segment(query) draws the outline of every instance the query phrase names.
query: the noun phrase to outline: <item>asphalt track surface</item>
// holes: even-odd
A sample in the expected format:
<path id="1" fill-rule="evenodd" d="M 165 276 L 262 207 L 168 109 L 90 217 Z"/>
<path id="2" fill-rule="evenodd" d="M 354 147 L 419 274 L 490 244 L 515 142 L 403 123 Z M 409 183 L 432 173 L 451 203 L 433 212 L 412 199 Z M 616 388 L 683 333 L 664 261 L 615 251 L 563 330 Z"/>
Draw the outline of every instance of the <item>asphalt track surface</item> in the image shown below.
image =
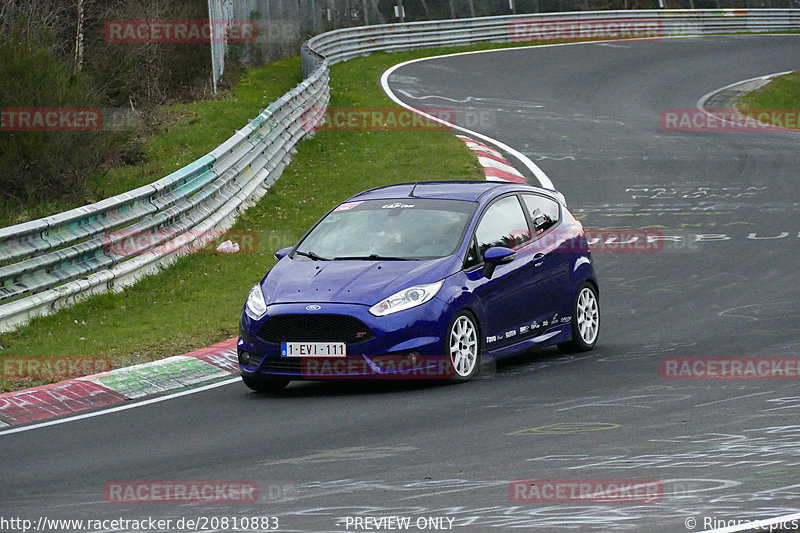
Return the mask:
<path id="1" fill-rule="evenodd" d="M 388 81 L 407 103 L 451 107 L 466 117 L 479 111 L 485 119 L 477 129 L 525 153 L 547 173 L 588 228 L 658 228 L 666 235 L 684 235 L 688 241 L 653 253 L 595 253 L 601 288 L 601 339 L 593 353 L 565 357 L 550 348 L 502 362 L 494 374 L 460 386 L 431 383 L 295 383 L 279 398 L 259 396 L 237 383 L 139 408 L 0 437 L 0 517 L 86 518 L 279 516 L 281 531 L 346 531 L 345 517 L 451 517 L 456 531 L 698 531 L 710 520 L 763 518 L 797 511 L 800 498 L 800 384 L 791 380 L 670 380 L 660 376 L 660 360 L 675 356 L 800 356 L 800 185 L 796 182 L 800 159 L 797 133 L 678 133 L 661 131 L 659 117 L 664 108 L 693 108 L 704 94 L 739 80 L 799 68 L 800 36 L 725 36 L 535 48 L 442 58 L 403 66 Z M 104 484 L 122 480 L 253 480 L 262 493 L 258 504 L 154 505 L 105 503 Z M 602 480 L 658 480 L 665 494 L 658 501 L 629 503 L 519 503 L 509 500 L 509 481 L 523 479 Z"/>

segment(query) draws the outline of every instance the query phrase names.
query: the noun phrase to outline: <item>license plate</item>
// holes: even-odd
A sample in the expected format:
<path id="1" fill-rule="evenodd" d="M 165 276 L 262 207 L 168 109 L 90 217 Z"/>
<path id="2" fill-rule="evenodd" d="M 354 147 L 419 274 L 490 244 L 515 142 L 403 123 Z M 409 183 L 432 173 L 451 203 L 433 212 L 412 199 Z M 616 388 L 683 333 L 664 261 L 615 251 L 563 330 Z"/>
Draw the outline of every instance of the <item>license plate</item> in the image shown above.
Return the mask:
<path id="1" fill-rule="evenodd" d="M 346 357 L 346 344 L 342 342 L 283 342 L 281 345 L 281 357 Z"/>

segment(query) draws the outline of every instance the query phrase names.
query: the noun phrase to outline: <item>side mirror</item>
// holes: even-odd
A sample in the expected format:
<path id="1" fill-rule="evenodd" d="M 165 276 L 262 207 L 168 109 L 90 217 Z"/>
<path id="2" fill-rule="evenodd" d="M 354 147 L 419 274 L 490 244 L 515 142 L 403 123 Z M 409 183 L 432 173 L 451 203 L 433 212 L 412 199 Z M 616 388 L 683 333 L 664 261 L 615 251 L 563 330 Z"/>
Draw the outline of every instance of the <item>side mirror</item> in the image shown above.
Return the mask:
<path id="1" fill-rule="evenodd" d="M 504 264 L 511 262 L 516 255 L 516 252 L 506 247 L 491 247 L 484 252 L 484 260 L 483 273 L 485 277 L 491 279 L 492 276 L 497 265 Z"/>
<path id="2" fill-rule="evenodd" d="M 292 247 L 286 247 L 280 249 L 276 251 L 274 255 L 277 260 L 280 260 L 287 255 L 292 249 Z"/>

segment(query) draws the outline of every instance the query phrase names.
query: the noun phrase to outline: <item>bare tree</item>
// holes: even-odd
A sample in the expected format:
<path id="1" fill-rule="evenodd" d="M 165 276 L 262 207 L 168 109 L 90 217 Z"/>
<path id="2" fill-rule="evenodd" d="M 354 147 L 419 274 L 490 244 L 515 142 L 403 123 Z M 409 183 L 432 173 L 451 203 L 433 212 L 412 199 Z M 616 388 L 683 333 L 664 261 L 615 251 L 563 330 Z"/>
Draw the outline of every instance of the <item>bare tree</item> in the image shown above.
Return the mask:
<path id="1" fill-rule="evenodd" d="M 72 52 L 71 39 L 64 39 L 72 26 L 75 10 L 75 0 L 0 0 L 0 36 L 8 38 L 11 32 L 15 28 L 20 31 L 20 36 L 25 46 L 30 47 L 39 47 L 45 44 L 42 39 L 47 36 L 47 42 L 54 54 L 62 59 L 70 57 Z"/>
<path id="2" fill-rule="evenodd" d="M 77 20 L 76 39 L 75 48 L 74 71 L 79 72 L 82 70 L 83 62 L 83 52 L 84 36 L 83 32 L 84 16 L 84 11 L 83 0 L 77 0 Z"/>

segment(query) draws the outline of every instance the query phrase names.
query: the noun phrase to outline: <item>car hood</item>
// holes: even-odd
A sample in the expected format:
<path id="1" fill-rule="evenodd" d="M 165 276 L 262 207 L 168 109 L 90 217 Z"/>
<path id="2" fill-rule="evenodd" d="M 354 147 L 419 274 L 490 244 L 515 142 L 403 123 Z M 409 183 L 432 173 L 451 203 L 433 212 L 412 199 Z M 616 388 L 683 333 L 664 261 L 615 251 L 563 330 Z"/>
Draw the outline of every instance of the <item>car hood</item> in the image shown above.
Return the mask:
<path id="1" fill-rule="evenodd" d="M 417 261 L 369 261 L 353 260 L 319 261 L 295 260 L 287 256 L 275 265 L 262 282 L 262 288 L 268 304 L 313 302 L 362 304 L 371 306 L 394 293 L 414 285 L 436 282 L 458 271 L 462 263 L 455 255 L 435 260 Z"/>

